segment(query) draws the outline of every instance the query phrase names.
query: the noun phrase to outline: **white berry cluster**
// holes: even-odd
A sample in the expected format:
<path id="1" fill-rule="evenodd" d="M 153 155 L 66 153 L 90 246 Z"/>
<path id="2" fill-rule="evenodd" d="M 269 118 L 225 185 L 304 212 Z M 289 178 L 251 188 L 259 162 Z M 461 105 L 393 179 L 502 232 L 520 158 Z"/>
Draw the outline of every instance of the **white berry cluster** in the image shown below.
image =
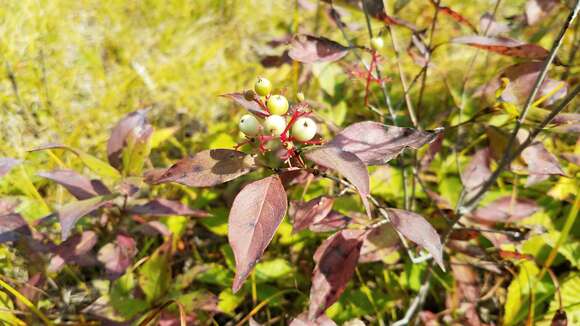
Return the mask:
<path id="1" fill-rule="evenodd" d="M 306 142 L 312 140 L 315 136 L 317 132 L 317 126 L 315 121 L 310 118 L 298 115 L 288 115 L 289 103 L 285 96 L 277 94 L 275 95 L 271 94 L 272 86 L 271 82 L 265 78 L 258 78 L 254 86 L 255 94 L 261 97 L 254 100 L 262 105 L 265 110 L 266 117 L 262 121 L 252 114 L 246 114 L 242 116 L 239 122 L 239 129 L 248 137 L 255 137 L 259 135 L 264 135 L 280 137 L 283 142 L 294 140 L 300 142 Z M 304 97 L 300 92 L 297 96 L 300 101 L 303 101 Z M 250 91 L 250 97 L 255 95 Z M 290 127 L 287 126 L 291 123 Z"/>

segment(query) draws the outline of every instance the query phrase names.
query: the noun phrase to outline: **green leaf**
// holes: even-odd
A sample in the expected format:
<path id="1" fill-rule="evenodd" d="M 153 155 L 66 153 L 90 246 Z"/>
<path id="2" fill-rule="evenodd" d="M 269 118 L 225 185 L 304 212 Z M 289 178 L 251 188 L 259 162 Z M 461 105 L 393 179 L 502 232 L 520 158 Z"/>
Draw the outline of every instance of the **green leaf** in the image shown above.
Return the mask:
<path id="1" fill-rule="evenodd" d="M 105 178 L 109 178 L 118 179 L 121 177 L 120 173 L 106 162 L 99 159 L 87 153 L 77 150 L 76 153 L 81 160 L 87 167 L 100 176 Z"/>
<path id="2" fill-rule="evenodd" d="M 268 282 L 277 280 L 281 278 L 290 274 L 293 270 L 292 266 L 287 260 L 280 258 L 276 259 L 262 262 L 256 265 L 255 270 L 257 280 L 263 282 Z"/>
<path id="3" fill-rule="evenodd" d="M 200 282 L 217 285 L 225 287 L 229 287 L 233 280 L 233 276 L 232 272 L 221 265 L 215 264 L 209 264 L 208 269 L 196 275 L 195 279 Z"/>
<path id="4" fill-rule="evenodd" d="M 5 292 L 0 291 L 0 325 L 27 325 L 15 316 L 11 311 L 15 310 L 14 309 L 14 305 L 9 296 Z"/>
<path id="5" fill-rule="evenodd" d="M 244 301 L 244 291 L 240 291 L 237 295 L 232 292 L 231 288 L 228 287 L 219 294 L 218 301 L 218 306 L 219 310 L 228 315 L 232 315 L 235 313 L 235 309 Z"/>
<path id="6" fill-rule="evenodd" d="M 173 136 L 179 129 L 178 127 L 167 127 L 169 128 L 156 129 L 153 133 L 151 137 L 151 149 L 154 149 L 158 147 L 164 142 Z"/>
<path id="7" fill-rule="evenodd" d="M 127 272 L 113 283 L 109 297 L 111 305 L 119 315 L 125 318 L 131 318 L 141 312 L 145 311 L 149 306 L 144 300 L 136 299 L 132 297 L 133 290 L 136 284 L 133 272 Z"/>
<path id="8" fill-rule="evenodd" d="M 139 284 L 146 297 L 147 303 L 152 303 L 163 297 L 169 288 L 172 280 L 171 273 L 170 259 L 171 251 L 170 253 L 171 243 L 167 242 L 159 247 L 147 261 L 143 265 L 139 270 Z"/>
<path id="9" fill-rule="evenodd" d="M 149 125 L 146 125 L 142 128 L 134 128 L 128 135 L 126 139 L 126 145 L 122 152 L 123 168 L 123 174 L 126 176 L 138 176 L 142 174 L 143 167 L 147 158 L 148 158 L 151 150 L 151 136 L 153 132 L 153 128 Z"/>

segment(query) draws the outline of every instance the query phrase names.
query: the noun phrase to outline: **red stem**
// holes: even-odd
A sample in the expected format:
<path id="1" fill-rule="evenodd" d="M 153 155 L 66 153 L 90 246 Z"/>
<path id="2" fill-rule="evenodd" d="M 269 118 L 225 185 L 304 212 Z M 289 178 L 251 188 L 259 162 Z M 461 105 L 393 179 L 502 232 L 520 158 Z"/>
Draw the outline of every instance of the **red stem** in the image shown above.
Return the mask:
<path id="1" fill-rule="evenodd" d="M 373 50 L 371 63 L 368 72 L 366 82 L 365 93 L 365 97 L 364 102 L 365 106 L 368 106 L 368 101 L 370 90 L 370 83 L 373 78 L 372 72 L 375 68 L 376 61 L 377 59 L 377 55 L 376 51 Z"/>

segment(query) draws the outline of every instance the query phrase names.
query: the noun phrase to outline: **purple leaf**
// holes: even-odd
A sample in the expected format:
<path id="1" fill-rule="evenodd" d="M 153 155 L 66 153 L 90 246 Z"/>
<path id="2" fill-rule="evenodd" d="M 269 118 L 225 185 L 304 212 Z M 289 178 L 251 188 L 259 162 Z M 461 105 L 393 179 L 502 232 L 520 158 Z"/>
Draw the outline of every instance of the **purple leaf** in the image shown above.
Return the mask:
<path id="1" fill-rule="evenodd" d="M 433 258 L 442 269 L 445 270 L 443 262 L 443 249 L 440 238 L 436 231 L 431 224 L 420 215 L 408 211 L 397 209 L 387 209 L 388 215 L 393 227 L 408 239 L 427 250 L 433 257 Z"/>
<path id="2" fill-rule="evenodd" d="M 327 308 L 336 302 L 345 289 L 348 282 L 351 278 L 353 274 L 358 261 L 361 248 L 363 242 L 362 237 L 365 231 L 359 230 L 344 230 L 335 234 L 324 241 L 316 251 L 314 255 L 314 259 L 316 263 L 313 273 L 308 316 L 308 320 L 315 320 L 324 313 Z"/>
<path id="3" fill-rule="evenodd" d="M 290 206 L 289 215 L 292 220 L 293 226 L 293 232 L 295 233 L 307 228 L 325 218 L 330 212 L 335 198 L 325 196 L 321 196 L 306 202 L 293 201 Z"/>
<path id="4" fill-rule="evenodd" d="M 564 175 L 564 174 L 556 157 L 547 150 L 541 142 L 536 142 L 522 150 L 521 154 L 522 158 L 528 166 L 529 176 L 526 185 L 526 187 L 530 186 L 536 183 L 547 179 L 549 175 Z"/>
<path id="5" fill-rule="evenodd" d="M 61 234 L 63 241 L 69 236 L 72 229 L 80 218 L 93 212 L 111 201 L 112 197 L 108 195 L 106 196 L 99 196 L 80 201 L 73 202 L 64 206 L 58 213 L 58 217 L 61 225 Z"/>
<path id="6" fill-rule="evenodd" d="M 537 212 L 540 208 L 533 200 L 527 199 L 517 199 L 507 196 L 495 200 L 486 206 L 476 210 L 471 214 L 470 218 L 477 221 L 487 223 L 493 223 L 497 222 L 501 223 L 517 221 L 532 215 Z"/>
<path id="7" fill-rule="evenodd" d="M 336 171 L 341 174 L 356 187 L 360 195 L 368 215 L 371 216 L 370 206 L 367 197 L 370 193 L 370 179 L 367 168 L 363 162 L 358 157 L 358 156 L 350 152 L 344 151 L 336 147 L 330 146 L 324 146 L 316 148 L 305 153 L 305 157 L 319 165 L 320 165 Z"/>
<path id="8" fill-rule="evenodd" d="M 528 25 L 533 25 L 537 23 L 546 17 L 560 2 L 560 0 L 528 0 L 525 7 L 525 17 Z"/>
<path id="9" fill-rule="evenodd" d="M 120 169 L 122 162 L 122 152 L 126 144 L 127 138 L 134 129 L 143 128 L 148 124 L 146 114 L 148 110 L 139 110 L 129 114 L 117 123 L 113 129 L 107 145 L 107 150 L 109 163 L 115 168 Z"/>
<path id="10" fill-rule="evenodd" d="M 322 37 L 318 37 L 310 35 L 301 34 L 295 36 L 291 42 L 290 49 L 288 54 L 293 60 L 305 63 L 325 62 L 329 62 L 338 60 L 345 56 L 348 52 L 348 48 L 332 40 Z"/>
<path id="11" fill-rule="evenodd" d="M 257 102 L 246 99 L 243 93 L 230 93 L 228 94 L 224 94 L 219 96 L 232 100 L 236 103 L 252 113 L 259 116 L 264 117 L 268 114 L 266 113 Z"/>
<path id="12" fill-rule="evenodd" d="M 492 14 L 486 12 L 481 16 L 480 21 L 480 29 L 482 32 L 486 32 L 486 36 L 493 37 L 502 34 L 508 33 L 511 29 L 507 24 L 498 22 L 495 20 Z"/>
<path id="13" fill-rule="evenodd" d="M 292 60 L 289 55 L 289 51 L 287 50 L 280 55 L 269 55 L 261 58 L 259 62 L 263 65 L 261 66 L 268 68 L 279 67 L 285 64 L 291 64 Z M 263 113 L 259 114 L 263 116 Z"/>
<path id="14" fill-rule="evenodd" d="M 569 162 L 578 166 L 580 166 L 580 156 L 579 154 L 569 153 L 561 153 L 562 157 Z"/>
<path id="15" fill-rule="evenodd" d="M 490 152 L 488 148 L 484 148 L 479 150 L 474 154 L 472 159 L 463 172 L 461 176 L 462 181 L 464 186 L 466 190 L 471 191 L 477 189 L 482 186 L 484 182 L 488 180 L 492 173 L 490 167 L 491 160 L 490 156 Z"/>
<path id="16" fill-rule="evenodd" d="M 7 215 L 13 213 L 20 203 L 20 201 L 16 199 L 12 198 L 0 198 L 0 216 L 3 215 Z"/>
<path id="17" fill-rule="evenodd" d="M 341 214 L 335 211 L 331 211 L 328 215 L 321 220 L 309 226 L 309 229 L 314 232 L 326 232 L 333 231 L 344 228 L 348 226 L 352 220 L 350 217 Z"/>
<path id="18" fill-rule="evenodd" d="M 504 101 L 516 104 L 524 104 L 532 91 L 533 86 L 543 67 L 543 62 L 525 62 L 510 66 L 501 72 L 502 73 L 491 82 L 496 85 L 494 89 L 498 88 L 500 83 L 499 80 L 506 77 L 510 82 L 500 96 Z M 551 93 L 555 88 L 560 86 L 560 81 L 547 78 L 542 84 L 536 97 L 536 100 Z M 546 100 L 545 104 L 550 105 L 566 96 L 568 87 L 564 82 L 564 86 L 554 93 Z"/>
<path id="19" fill-rule="evenodd" d="M 380 261 L 399 248 L 400 240 L 398 235 L 393 227 L 390 223 L 386 223 L 374 228 L 365 234 L 364 241 L 361 250 L 359 260 L 360 263 Z"/>
<path id="20" fill-rule="evenodd" d="M 21 163 L 21 160 L 10 158 L 0 158 L 0 177 L 2 177 L 8 173 L 13 167 Z"/>
<path id="21" fill-rule="evenodd" d="M 145 216 L 168 216 L 172 215 L 191 216 L 201 218 L 208 217 L 212 215 L 200 209 L 191 209 L 185 205 L 179 202 L 165 199 L 155 199 L 143 205 L 134 206 L 129 209 L 129 213 L 137 214 Z"/>
<path id="22" fill-rule="evenodd" d="M 30 228 L 27 222 L 23 219 L 21 215 L 16 213 L 11 213 L 4 215 L 0 215 L 0 243 L 16 241 L 23 236 L 30 236 L 31 232 Z"/>
<path id="23" fill-rule="evenodd" d="M 250 172 L 255 165 L 254 159 L 249 155 L 239 151 L 227 149 L 214 149 L 200 152 L 189 158 L 182 159 L 166 170 L 154 183 L 158 184 L 161 183 L 174 182 L 193 187 L 209 187 L 224 183 L 239 177 Z"/>
<path id="24" fill-rule="evenodd" d="M 100 249 L 98 255 L 98 260 L 104 264 L 108 274 L 111 279 L 115 279 L 121 276 L 132 263 L 132 259 L 137 254 L 136 242 L 132 237 L 122 234 L 118 234 L 115 241 L 107 244 Z"/>
<path id="25" fill-rule="evenodd" d="M 337 324 L 331 319 L 324 315 L 319 316 L 316 320 L 312 321 L 308 319 L 308 314 L 309 313 L 305 312 L 299 315 L 292 320 L 289 325 L 292 326 L 336 326 Z"/>
<path id="26" fill-rule="evenodd" d="M 355 154 L 367 165 L 383 165 L 401 153 L 404 149 L 409 147 L 415 149 L 431 142 L 437 137 L 438 133 L 433 132 L 419 131 L 414 129 L 384 125 L 380 123 L 368 121 L 353 124 L 341 131 L 327 146 L 333 146 Z"/>
<path id="27" fill-rule="evenodd" d="M 149 236 L 155 235 L 159 234 L 165 237 L 167 237 L 171 236 L 172 232 L 162 223 L 158 221 L 150 221 L 136 227 L 135 230 Z"/>
<path id="28" fill-rule="evenodd" d="M 278 176 L 274 175 L 246 185 L 238 194 L 234 200 L 229 216 L 228 229 L 228 239 L 234 253 L 236 264 L 236 273 L 233 284 L 233 291 L 237 292 L 271 241 L 286 212 L 288 204 L 285 190 Z"/>
<path id="29" fill-rule="evenodd" d="M 87 255 L 95 245 L 97 241 L 97 235 L 92 231 L 86 231 L 81 234 L 77 234 L 64 241 L 55 248 L 54 252 L 55 256 L 51 258 L 48 268 L 48 272 L 59 272 L 66 263 L 79 263 L 81 265 L 89 260 L 88 255 Z"/>
<path id="30" fill-rule="evenodd" d="M 52 180 L 66 188 L 74 197 L 80 200 L 88 199 L 89 198 L 100 195 L 106 195 L 111 193 L 104 184 L 99 180 L 91 180 L 71 170 L 62 170 L 56 170 L 49 172 L 42 172 L 37 174 L 40 176 Z"/>
<path id="31" fill-rule="evenodd" d="M 520 41 L 504 37 L 490 37 L 474 35 L 475 36 L 464 36 L 458 37 L 452 40 L 452 43 L 468 45 L 477 48 L 504 55 L 508 56 L 525 58 L 533 60 L 543 60 L 547 58 L 549 54 L 549 51 L 539 45 L 533 44 L 527 44 Z"/>

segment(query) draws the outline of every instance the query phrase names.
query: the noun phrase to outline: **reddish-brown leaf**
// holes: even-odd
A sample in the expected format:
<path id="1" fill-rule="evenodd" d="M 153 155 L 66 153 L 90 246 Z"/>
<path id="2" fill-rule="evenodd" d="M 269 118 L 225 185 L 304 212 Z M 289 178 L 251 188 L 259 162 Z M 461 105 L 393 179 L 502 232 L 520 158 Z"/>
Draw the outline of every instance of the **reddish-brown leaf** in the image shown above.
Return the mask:
<path id="1" fill-rule="evenodd" d="M 368 121 L 353 124 L 341 131 L 327 146 L 332 146 L 356 154 L 366 165 L 383 165 L 401 153 L 406 148 L 411 148 L 416 149 L 435 140 L 438 134 L 437 132 L 421 131 L 415 129 L 384 125 L 380 123 Z"/>
<path id="2" fill-rule="evenodd" d="M 407 28 L 415 33 L 421 31 L 418 27 L 411 23 L 403 19 L 396 17 L 388 15 L 385 10 L 383 0 L 365 0 L 366 8 L 370 16 L 374 18 L 383 22 L 384 24 L 398 26 Z M 360 10 L 365 9 L 359 5 L 359 1 L 353 1 L 355 5 L 359 6 Z"/>
<path id="3" fill-rule="evenodd" d="M 491 161 L 489 149 L 485 148 L 479 150 L 474 154 L 472 159 L 463 172 L 461 176 L 462 181 L 464 186 L 466 190 L 471 191 L 478 188 L 490 177 L 492 173 L 490 167 L 490 161 Z"/>
<path id="4" fill-rule="evenodd" d="M 108 195 L 106 196 L 99 196 L 80 201 L 73 202 L 66 205 L 60 210 L 58 212 L 58 216 L 61 226 L 61 234 L 63 240 L 68 238 L 73 227 L 80 218 L 93 212 L 108 203 L 109 203 L 112 197 Z"/>
<path id="5" fill-rule="evenodd" d="M 122 152 L 126 144 L 126 139 L 134 129 L 144 127 L 148 124 L 146 114 L 148 110 L 139 110 L 129 114 L 119 121 L 112 130 L 110 137 L 107 144 L 107 152 L 109 163 L 114 167 L 118 169 L 122 166 Z"/>
<path id="6" fill-rule="evenodd" d="M 546 17 L 560 2 L 560 0 L 528 0 L 525 7 L 525 14 L 526 20 L 528 25 L 533 25 L 537 23 Z"/>
<path id="7" fill-rule="evenodd" d="M 200 152 L 189 158 L 182 159 L 166 170 L 154 183 L 158 184 L 163 183 L 174 182 L 193 187 L 210 187 L 227 182 L 250 172 L 255 165 L 254 159 L 249 155 L 239 151 L 227 149 L 213 149 Z"/>
<path id="8" fill-rule="evenodd" d="M 514 199 L 510 196 L 506 196 L 495 200 L 486 206 L 475 210 L 469 217 L 474 220 L 481 222 L 493 223 L 498 222 L 502 223 L 507 222 L 514 222 L 530 216 L 539 210 L 540 208 L 533 200 L 527 199 Z"/>
<path id="9" fill-rule="evenodd" d="M 326 232 L 333 231 L 347 227 L 350 223 L 352 219 L 339 213 L 335 211 L 331 211 L 327 216 L 318 222 L 313 224 L 309 226 L 309 229 L 314 232 Z"/>
<path id="10" fill-rule="evenodd" d="M 131 266 L 133 258 L 137 252 L 136 243 L 132 237 L 122 234 L 118 234 L 115 241 L 107 244 L 100 249 L 98 255 L 98 260 L 105 265 L 109 278 L 115 279 L 122 275 L 129 266 Z"/>
<path id="11" fill-rule="evenodd" d="M 579 154 L 571 153 L 561 153 L 562 157 L 569 162 L 578 166 L 580 166 L 580 156 Z"/>
<path id="12" fill-rule="evenodd" d="M 305 63 L 325 62 L 329 62 L 338 60 L 345 56 L 348 52 L 348 48 L 332 40 L 322 37 L 318 37 L 310 35 L 301 34 L 295 36 L 291 42 L 290 49 L 288 54 L 293 60 Z"/>
<path id="13" fill-rule="evenodd" d="M 336 171 L 341 174 L 356 187 L 360 195 L 368 215 L 370 216 L 370 206 L 367 197 L 370 193 L 370 179 L 367 168 L 364 163 L 360 160 L 358 156 L 350 152 L 344 151 L 337 147 L 331 145 L 316 148 L 305 153 L 305 157 L 319 165 L 320 165 Z"/>
<path id="14" fill-rule="evenodd" d="M 436 7 L 439 12 L 450 17 L 458 23 L 468 27 L 469 28 L 475 33 L 477 34 L 478 32 L 476 27 L 467 19 L 459 13 L 449 7 L 438 5 L 438 1 L 431 0 L 431 3 Z"/>
<path id="15" fill-rule="evenodd" d="M 521 157 L 527 163 L 529 176 L 525 186 L 530 186 L 546 179 L 551 175 L 565 175 L 556 157 L 547 150 L 541 142 L 536 142 L 522 150 Z"/>
<path id="16" fill-rule="evenodd" d="M 95 232 L 91 231 L 86 231 L 80 234 L 77 234 L 67 239 L 57 246 L 54 251 L 55 256 L 51 258 L 48 268 L 49 272 L 59 272 L 65 264 L 72 263 L 84 265 L 92 262 L 94 258 L 88 254 L 97 242 L 97 236 Z"/>
<path id="17" fill-rule="evenodd" d="M 250 100 L 246 99 L 243 93 L 230 93 L 228 94 L 219 95 L 222 97 L 232 100 L 236 103 L 252 113 L 259 116 L 264 117 L 268 114 L 266 113 L 257 102 Z"/>
<path id="18" fill-rule="evenodd" d="M 237 195 L 230 210 L 228 226 L 228 238 L 234 254 L 236 263 L 236 273 L 233 284 L 233 291 L 237 292 L 257 262 L 262 256 L 273 237 L 287 210 L 287 199 L 285 190 L 278 176 L 275 175 L 253 182 L 245 186 Z"/>
<path id="19" fill-rule="evenodd" d="M 380 261 L 399 248 L 400 241 L 398 235 L 393 227 L 390 223 L 386 223 L 372 229 L 364 235 L 364 241 L 360 252 L 359 263 L 371 262 Z"/>
<path id="20" fill-rule="evenodd" d="M 259 62 L 263 65 L 261 66 L 268 68 L 279 67 L 285 64 L 291 64 L 292 60 L 289 55 L 289 51 L 287 50 L 280 55 L 269 55 L 261 58 Z"/>
<path id="21" fill-rule="evenodd" d="M 420 163 L 421 168 L 424 169 L 428 168 L 431 163 L 435 157 L 441 150 L 443 146 L 443 142 L 445 134 L 441 131 L 435 138 L 429 145 L 429 146 L 424 156 L 421 158 Z"/>
<path id="22" fill-rule="evenodd" d="M 0 215 L 0 243 L 12 241 L 17 241 L 20 237 L 25 236 L 30 236 L 31 232 L 30 228 L 27 222 L 23 219 L 21 215 L 16 213 L 9 213 L 5 215 Z"/>
<path id="23" fill-rule="evenodd" d="M 549 51 L 538 45 L 534 44 L 528 44 L 512 39 L 504 37 L 488 37 L 475 35 L 473 36 L 464 36 L 453 39 L 452 42 L 458 44 L 465 44 L 473 47 L 508 56 L 519 57 L 534 60 L 544 60 L 549 55 Z"/>
<path id="24" fill-rule="evenodd" d="M 173 215 L 190 216 L 201 218 L 212 216 L 207 212 L 202 210 L 196 209 L 192 209 L 185 205 L 179 202 L 165 199 L 155 199 L 143 205 L 139 205 L 129 208 L 129 212 L 135 214 L 146 216 L 169 216 Z"/>
<path id="25" fill-rule="evenodd" d="M 76 198 L 80 200 L 88 199 L 89 198 L 100 195 L 106 195 L 111 193 L 106 186 L 99 180 L 92 180 L 71 170 L 61 169 L 63 170 L 56 170 L 49 172 L 42 172 L 37 174 L 40 176 L 49 179 L 63 186 Z"/>
<path id="26" fill-rule="evenodd" d="M 293 232 L 298 232 L 324 219 L 330 212 L 335 199 L 327 196 L 321 196 L 306 202 L 302 202 L 294 201 L 290 203 L 289 215 L 293 223 Z"/>
<path id="27" fill-rule="evenodd" d="M 0 158 L 0 177 L 2 177 L 8 173 L 13 167 L 21 163 L 21 160 L 10 158 Z"/>
<path id="28" fill-rule="evenodd" d="M 313 272 L 308 318 L 310 320 L 315 320 L 324 313 L 328 307 L 338 300 L 352 276 L 358 261 L 363 241 L 362 237 L 365 232 L 361 230 L 343 230 L 335 234 L 323 242 L 314 254 L 314 258 L 316 266 Z"/>
<path id="29" fill-rule="evenodd" d="M 440 238 L 436 231 L 431 224 L 420 215 L 413 212 L 397 209 L 387 209 L 388 215 L 393 227 L 404 236 L 413 242 L 427 250 L 440 267 L 445 270 L 443 262 L 443 249 Z"/>
<path id="30" fill-rule="evenodd" d="M 480 297 L 481 293 L 481 287 L 478 275 L 475 269 L 467 263 L 460 261 L 456 258 L 452 258 L 451 263 L 451 270 L 454 277 L 455 283 L 456 281 L 457 295 L 459 300 L 473 303 L 478 301 Z"/>

